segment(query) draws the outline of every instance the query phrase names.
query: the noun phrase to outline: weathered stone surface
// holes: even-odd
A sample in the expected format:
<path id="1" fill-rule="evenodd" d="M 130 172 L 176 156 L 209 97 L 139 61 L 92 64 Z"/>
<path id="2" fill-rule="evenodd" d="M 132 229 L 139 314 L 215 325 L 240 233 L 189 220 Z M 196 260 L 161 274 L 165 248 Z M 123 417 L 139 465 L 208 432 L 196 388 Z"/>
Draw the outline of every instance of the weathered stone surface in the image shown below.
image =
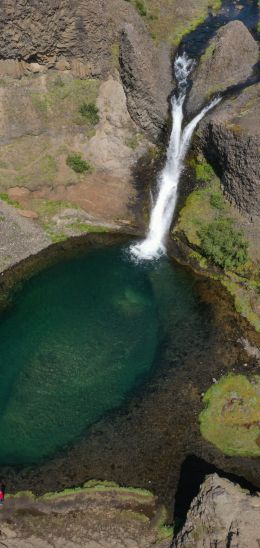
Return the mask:
<path id="1" fill-rule="evenodd" d="M 199 110 L 207 99 L 214 93 L 224 90 L 247 79 L 250 75 L 254 66 L 257 62 L 258 58 L 258 45 L 242 22 L 235 20 L 220 28 L 215 37 L 211 40 L 209 45 L 201 59 L 192 77 L 193 85 L 187 103 L 187 113 L 191 114 Z"/>
<path id="2" fill-rule="evenodd" d="M 243 212 L 253 217 L 260 216 L 260 168 L 259 164 L 260 134 L 259 122 L 260 118 L 260 104 L 259 99 L 260 83 L 249 87 L 239 94 L 235 100 L 233 98 L 222 103 L 217 108 L 202 124 L 200 132 L 201 136 L 202 147 L 206 156 L 221 171 L 221 180 L 226 194 L 233 203 Z"/>
<path id="3" fill-rule="evenodd" d="M 127 102 L 129 111 L 132 117 L 138 125 L 150 135 L 153 139 L 157 138 L 164 125 L 168 109 L 167 99 L 172 89 L 172 72 L 170 60 L 167 48 L 156 49 L 150 37 L 145 33 L 140 33 L 132 24 L 126 24 L 122 33 L 121 46 L 121 76 L 127 97 Z"/>
<path id="4" fill-rule="evenodd" d="M 110 77 L 107 81 L 101 84 L 97 103 L 100 121 L 95 134 L 90 140 L 88 150 L 88 154 L 91 161 L 97 168 L 109 171 L 114 174 L 114 177 L 129 177 L 130 172 L 137 160 L 147 149 L 148 143 L 143 134 L 138 133 L 131 119 L 127 109 L 126 98 L 121 82 Z"/>
<path id="5" fill-rule="evenodd" d="M 44 65 L 50 68 L 56 65 L 61 70 L 68 68 L 71 59 L 77 60 L 78 65 L 74 63 L 74 75 L 84 78 L 89 75 L 103 77 L 113 68 L 113 48 L 118 42 L 122 26 L 126 22 L 131 22 L 142 36 L 149 33 L 136 8 L 123 0 L 62 0 L 48 0 L 41 2 L 34 0 L 6 0 L 1 2 L 0 21 L 0 37 L 1 59 L 8 60 L 9 66 L 5 65 L 6 73 L 15 76 L 20 77 L 21 68 L 10 66 L 10 59 L 14 63 L 25 61 L 30 64 Z"/>
<path id="6" fill-rule="evenodd" d="M 260 495 L 251 496 L 248 491 L 242 489 L 228 480 L 220 477 L 216 474 L 208 477 L 203 484 L 199 493 L 192 503 L 184 526 L 173 542 L 172 548 L 210 548 L 214 547 L 225 548 L 259 548 L 260 532 Z"/>

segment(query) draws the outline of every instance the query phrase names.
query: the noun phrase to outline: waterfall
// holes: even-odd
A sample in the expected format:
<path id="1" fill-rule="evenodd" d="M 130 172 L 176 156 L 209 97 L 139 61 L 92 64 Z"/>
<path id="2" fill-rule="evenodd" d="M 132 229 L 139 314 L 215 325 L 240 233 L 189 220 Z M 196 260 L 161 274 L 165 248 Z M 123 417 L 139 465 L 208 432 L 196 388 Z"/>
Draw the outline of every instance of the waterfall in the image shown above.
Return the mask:
<path id="1" fill-rule="evenodd" d="M 152 210 L 148 233 L 144 241 L 130 247 L 130 252 L 133 257 L 138 260 L 146 260 L 159 258 L 165 251 L 165 244 L 170 228 L 177 200 L 177 195 L 178 185 L 184 165 L 184 161 L 191 139 L 193 133 L 197 125 L 207 112 L 217 104 L 222 98 L 219 97 L 213 100 L 207 105 L 182 129 L 183 119 L 183 106 L 187 91 L 188 85 L 188 77 L 194 66 L 194 61 L 188 58 L 185 52 L 182 56 L 178 56 L 175 61 L 174 66 L 175 77 L 177 82 L 177 93 L 171 98 L 173 124 L 167 154 L 166 163 L 157 181 L 158 195 Z"/>

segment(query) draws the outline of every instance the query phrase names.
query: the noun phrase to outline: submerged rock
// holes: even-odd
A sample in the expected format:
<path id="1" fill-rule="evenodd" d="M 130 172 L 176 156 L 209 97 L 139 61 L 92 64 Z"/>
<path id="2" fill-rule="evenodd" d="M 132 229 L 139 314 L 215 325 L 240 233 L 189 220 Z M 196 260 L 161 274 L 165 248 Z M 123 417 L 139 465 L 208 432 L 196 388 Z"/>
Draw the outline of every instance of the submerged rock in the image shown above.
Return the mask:
<path id="1" fill-rule="evenodd" d="M 210 42 L 208 47 L 202 56 L 192 78 L 193 84 L 187 103 L 187 110 L 188 114 L 192 114 L 201 108 L 212 94 L 222 91 L 247 79 L 252 72 L 253 66 L 258 62 L 258 48 L 257 44 L 243 23 L 239 21 L 232 21 L 219 29 L 216 35 Z"/>
<path id="2" fill-rule="evenodd" d="M 172 548 L 205 548 L 218 547 L 223 548 L 227 547 L 232 548 L 259 548 L 260 530 L 259 516 L 260 506 L 260 499 L 259 494 L 254 496 L 250 495 L 249 491 L 242 489 L 237 485 L 224 478 L 220 478 L 216 473 L 208 477 L 202 485 L 199 493 L 192 503 L 184 526 L 172 544 Z"/>

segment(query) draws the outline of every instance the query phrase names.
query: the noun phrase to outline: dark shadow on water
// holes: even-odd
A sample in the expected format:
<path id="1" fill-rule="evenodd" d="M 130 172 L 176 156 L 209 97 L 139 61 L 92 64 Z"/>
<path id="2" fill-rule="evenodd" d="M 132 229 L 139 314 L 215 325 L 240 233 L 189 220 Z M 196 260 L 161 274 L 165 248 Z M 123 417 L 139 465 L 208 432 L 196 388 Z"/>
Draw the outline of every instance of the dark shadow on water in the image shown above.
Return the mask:
<path id="1" fill-rule="evenodd" d="M 241 488 L 246 489 L 252 494 L 256 492 L 256 488 L 244 478 L 235 474 L 224 472 L 216 466 L 195 455 L 192 454 L 187 456 L 183 463 L 181 468 L 180 477 L 175 498 L 175 503 L 174 518 L 183 522 L 185 521 L 188 511 L 194 498 L 198 495 L 201 485 L 205 479 L 206 476 L 210 474 L 217 474 L 221 477 L 223 477 L 239 485 Z"/>

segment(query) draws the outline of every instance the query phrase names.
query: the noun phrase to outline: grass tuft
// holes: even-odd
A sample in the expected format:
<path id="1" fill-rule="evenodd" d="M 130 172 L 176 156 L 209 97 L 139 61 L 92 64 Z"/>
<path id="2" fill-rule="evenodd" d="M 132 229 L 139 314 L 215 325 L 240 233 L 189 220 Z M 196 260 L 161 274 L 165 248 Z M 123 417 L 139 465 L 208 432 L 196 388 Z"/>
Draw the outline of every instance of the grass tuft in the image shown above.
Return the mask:
<path id="1" fill-rule="evenodd" d="M 74 152 L 76 153 L 72 153 L 67 156 L 66 164 L 77 173 L 81 173 L 90 172 L 92 171 L 92 167 L 90 163 L 83 159 L 81 154 Z"/>

